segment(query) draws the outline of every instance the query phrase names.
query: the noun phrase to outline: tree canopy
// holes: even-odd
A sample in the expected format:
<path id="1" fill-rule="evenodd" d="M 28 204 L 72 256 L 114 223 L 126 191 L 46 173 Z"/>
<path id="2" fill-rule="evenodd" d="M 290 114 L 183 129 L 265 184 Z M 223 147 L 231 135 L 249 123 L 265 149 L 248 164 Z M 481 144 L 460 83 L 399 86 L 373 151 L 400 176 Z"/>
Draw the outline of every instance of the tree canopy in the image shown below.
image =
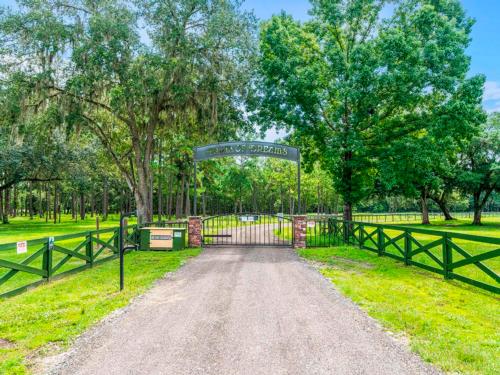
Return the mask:
<path id="1" fill-rule="evenodd" d="M 345 200 L 344 215 L 350 220 L 353 205 L 369 195 L 373 191 L 375 175 L 375 162 L 392 142 L 425 129 L 433 122 L 445 127 L 457 117 L 455 110 L 474 118 L 480 116 L 481 110 L 478 104 L 482 91 L 483 77 L 467 77 L 470 59 L 465 54 L 473 21 L 465 15 L 459 1 L 411 0 L 396 1 L 393 15 L 383 18 L 382 11 L 388 2 L 383 0 L 312 0 L 312 20 L 302 24 L 286 14 L 275 16 L 262 26 L 260 43 L 262 80 L 261 116 L 272 124 L 292 129 L 297 140 L 310 158 L 321 160 L 325 168 L 332 172 L 336 189 Z"/>

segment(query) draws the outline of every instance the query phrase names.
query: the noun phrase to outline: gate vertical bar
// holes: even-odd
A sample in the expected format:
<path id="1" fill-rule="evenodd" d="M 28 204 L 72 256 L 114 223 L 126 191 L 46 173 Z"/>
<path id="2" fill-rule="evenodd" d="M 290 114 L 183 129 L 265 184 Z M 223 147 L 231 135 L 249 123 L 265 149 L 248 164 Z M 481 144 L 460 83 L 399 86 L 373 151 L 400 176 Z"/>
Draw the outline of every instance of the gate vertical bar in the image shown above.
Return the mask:
<path id="1" fill-rule="evenodd" d="M 302 212 L 301 211 L 301 170 L 300 172 L 301 167 L 301 163 L 300 150 L 298 151 L 297 164 L 297 178 L 298 196 L 298 200 L 297 204 L 298 212 L 299 216 Z"/>
<path id="2" fill-rule="evenodd" d="M 197 163 L 198 162 L 194 161 L 194 203 L 194 216 L 197 216 Z"/>

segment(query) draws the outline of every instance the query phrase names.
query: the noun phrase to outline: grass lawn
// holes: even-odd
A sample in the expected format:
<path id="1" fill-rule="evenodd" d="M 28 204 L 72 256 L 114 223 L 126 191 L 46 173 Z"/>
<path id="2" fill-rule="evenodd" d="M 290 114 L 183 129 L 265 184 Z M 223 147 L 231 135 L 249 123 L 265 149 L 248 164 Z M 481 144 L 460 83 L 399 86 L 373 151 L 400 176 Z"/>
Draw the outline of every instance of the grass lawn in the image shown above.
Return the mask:
<path id="1" fill-rule="evenodd" d="M 67 348 L 75 337 L 113 311 L 128 304 L 132 298 L 144 292 L 157 279 L 181 266 L 185 260 L 198 254 L 200 250 L 185 250 L 173 252 L 132 252 L 125 257 L 125 290 L 119 293 L 119 274 L 118 261 L 114 260 L 78 274 L 44 285 L 15 297 L 0 301 L 0 374 L 24 374 L 30 372 L 30 358 L 46 355 Z"/>
<path id="2" fill-rule="evenodd" d="M 416 228 L 422 228 L 432 230 L 437 230 L 458 233 L 463 233 L 473 235 L 495 237 L 500 237 L 500 215 L 495 217 L 484 217 L 481 226 L 477 226 L 471 225 L 471 219 L 458 219 L 450 221 L 438 220 L 432 221 L 430 225 L 412 224 L 405 224 L 405 226 Z"/>
<path id="3" fill-rule="evenodd" d="M 299 254 L 306 259 L 321 263 L 320 267 L 322 274 L 333 282 L 340 291 L 349 297 L 370 315 L 380 321 L 388 330 L 403 334 L 409 338 L 411 348 L 425 360 L 434 364 L 445 371 L 472 374 L 500 374 L 500 298 L 494 294 L 454 281 L 444 281 L 441 276 L 413 267 L 406 267 L 403 263 L 353 247 L 341 246 L 340 247 L 308 249 L 300 250 Z"/>

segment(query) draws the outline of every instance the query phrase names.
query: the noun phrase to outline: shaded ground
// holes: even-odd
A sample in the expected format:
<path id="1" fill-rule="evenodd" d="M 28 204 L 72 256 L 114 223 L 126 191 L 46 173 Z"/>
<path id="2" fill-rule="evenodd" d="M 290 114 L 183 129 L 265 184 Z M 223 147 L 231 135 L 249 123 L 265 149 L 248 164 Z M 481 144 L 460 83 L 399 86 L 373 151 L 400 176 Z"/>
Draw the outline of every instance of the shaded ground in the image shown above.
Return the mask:
<path id="1" fill-rule="evenodd" d="M 404 346 L 382 330 L 377 323 L 362 312 L 355 305 L 332 288 L 331 284 L 314 269 L 299 259 L 293 250 L 280 248 L 209 248 L 177 272 L 162 281 L 144 296 L 120 314 L 95 328 L 81 338 L 70 352 L 60 358 L 52 373 L 57 374 L 399 374 L 430 374 L 438 372 L 424 363 Z"/>

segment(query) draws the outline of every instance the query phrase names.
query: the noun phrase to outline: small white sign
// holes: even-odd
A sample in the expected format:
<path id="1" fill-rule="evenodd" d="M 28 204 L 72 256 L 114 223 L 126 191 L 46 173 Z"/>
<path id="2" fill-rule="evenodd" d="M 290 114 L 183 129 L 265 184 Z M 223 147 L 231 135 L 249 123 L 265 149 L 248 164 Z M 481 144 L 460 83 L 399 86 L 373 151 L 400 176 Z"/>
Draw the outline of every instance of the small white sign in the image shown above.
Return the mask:
<path id="1" fill-rule="evenodd" d="M 258 221 L 259 216 L 240 216 L 240 221 L 243 222 L 253 222 Z"/>
<path id="2" fill-rule="evenodd" d="M 314 221 L 311 221 L 307 222 L 307 227 L 312 228 L 314 228 L 316 224 L 316 222 Z"/>
<path id="3" fill-rule="evenodd" d="M 283 221 L 284 217 L 284 213 L 277 213 L 278 220 L 279 222 Z"/>
<path id="4" fill-rule="evenodd" d="M 17 242 L 17 254 L 27 253 L 27 241 L 19 241 L 21 242 Z"/>
<path id="5" fill-rule="evenodd" d="M 182 233 L 180 232 L 174 232 L 174 237 L 176 238 L 180 238 L 182 237 Z"/>
<path id="6" fill-rule="evenodd" d="M 53 250 L 54 246 L 54 237 L 49 237 L 48 242 L 48 246 L 49 250 Z"/>

